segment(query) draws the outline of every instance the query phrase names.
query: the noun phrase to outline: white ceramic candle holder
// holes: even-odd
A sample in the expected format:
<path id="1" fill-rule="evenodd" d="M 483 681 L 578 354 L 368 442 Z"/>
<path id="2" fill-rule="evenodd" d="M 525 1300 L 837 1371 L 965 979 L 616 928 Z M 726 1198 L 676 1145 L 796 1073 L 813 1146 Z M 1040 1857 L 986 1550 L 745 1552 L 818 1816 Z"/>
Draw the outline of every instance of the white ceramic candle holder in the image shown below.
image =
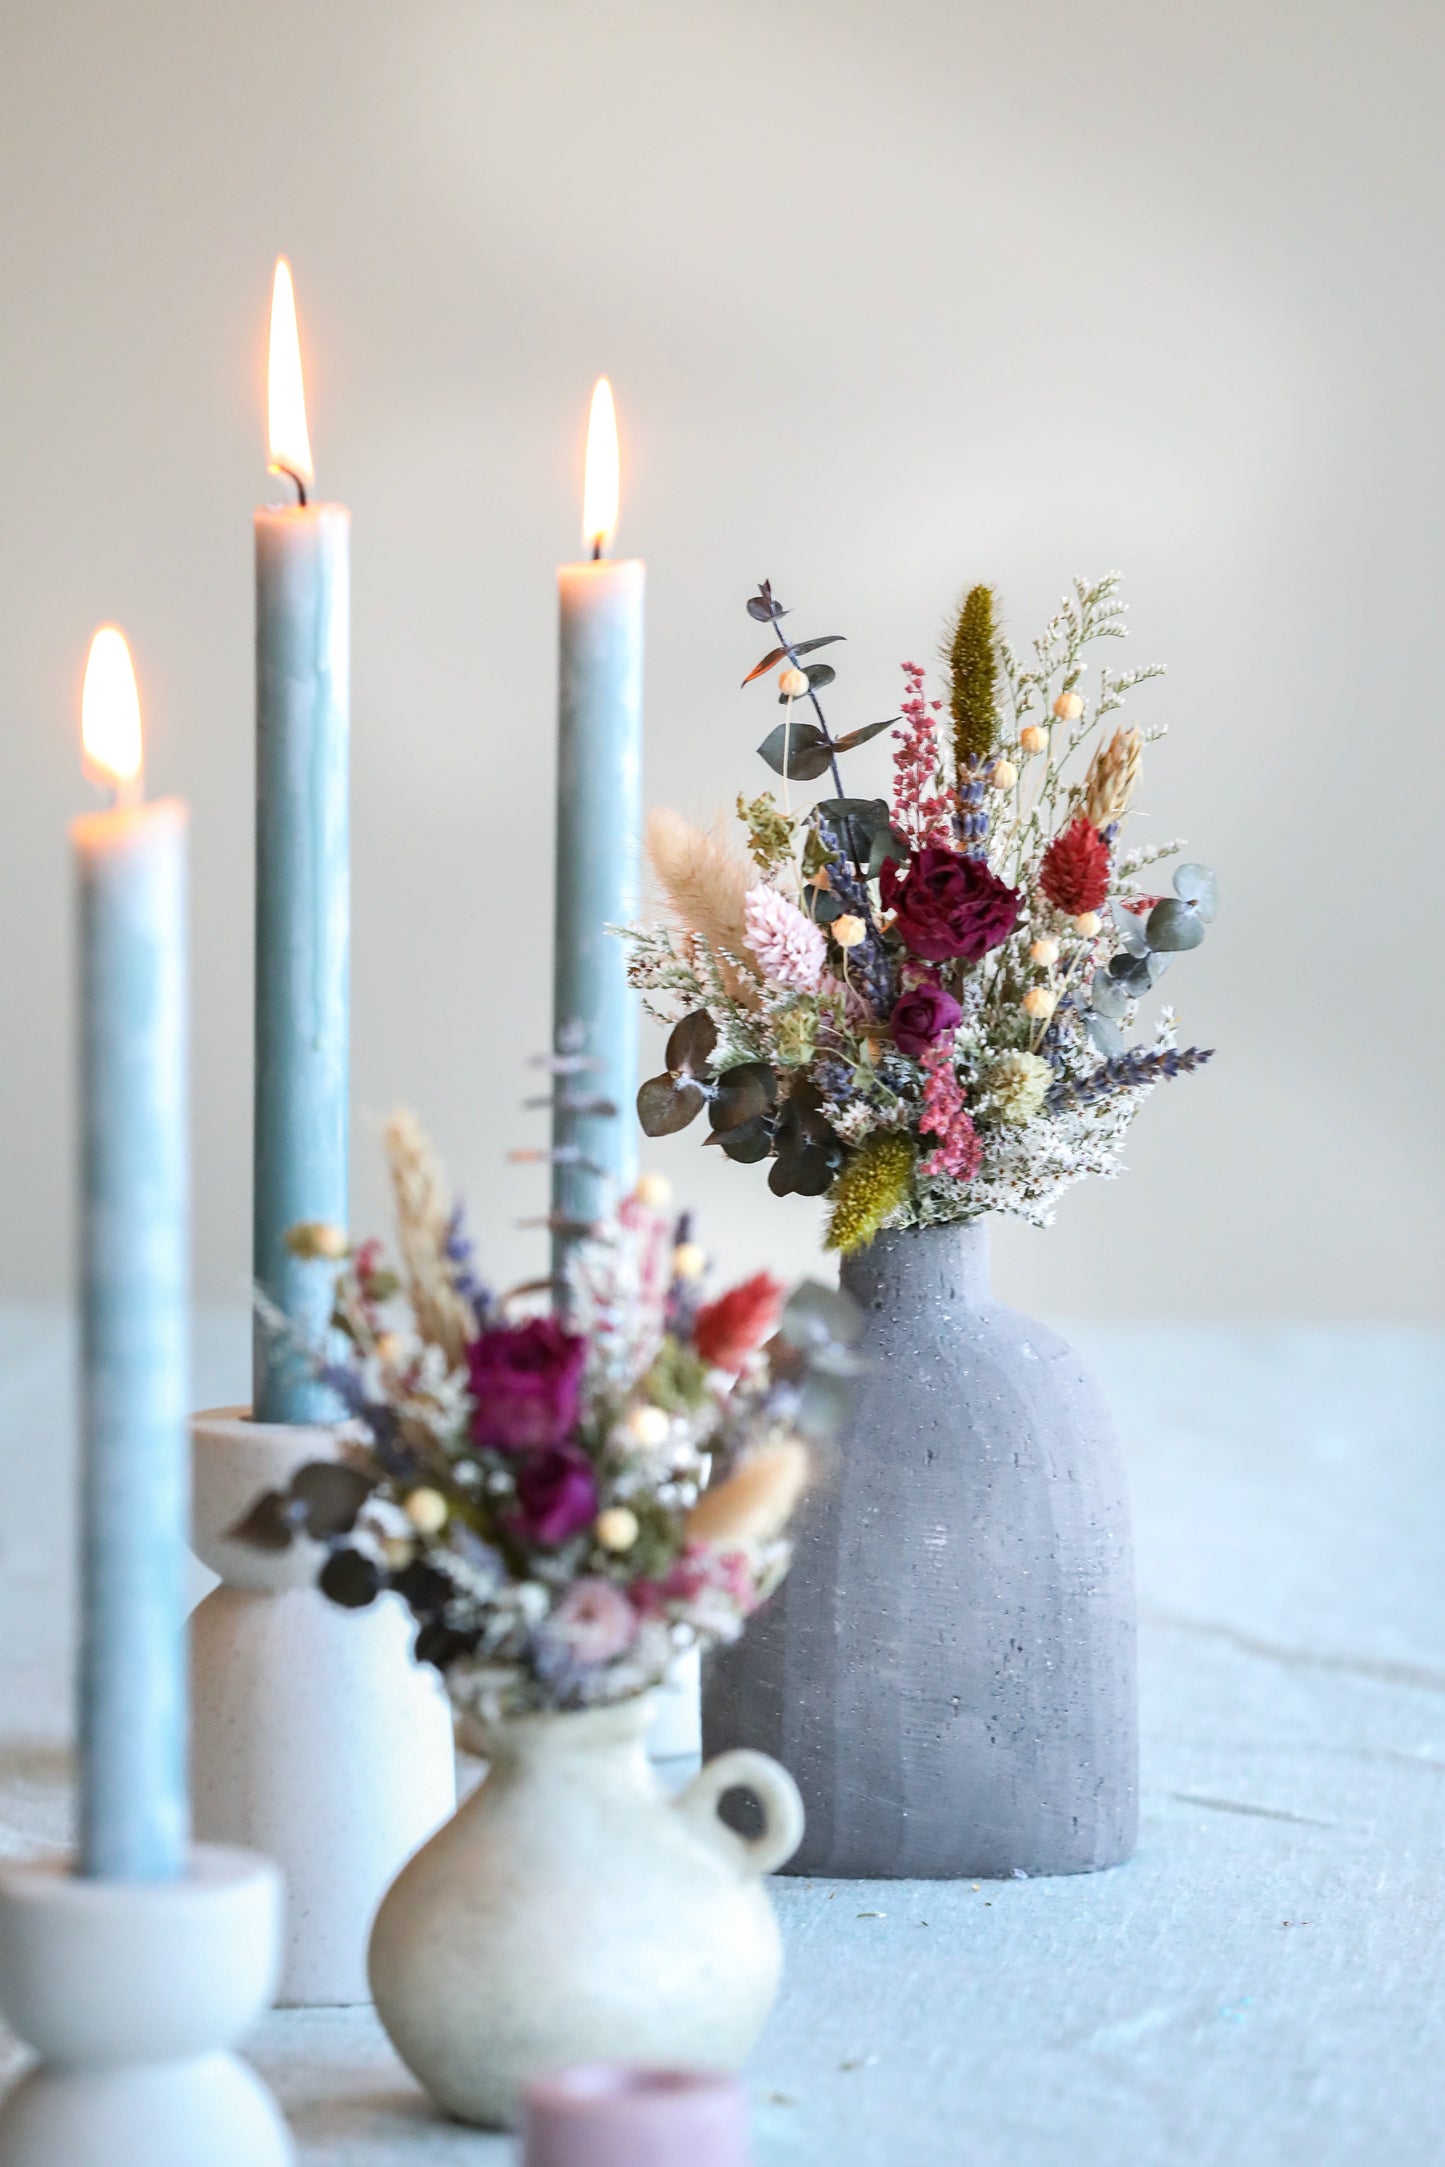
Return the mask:
<path id="1" fill-rule="evenodd" d="M 665 1782 L 680 1784 L 691 1780 L 700 1767 L 702 1750 L 700 1657 L 696 1648 L 682 1655 L 655 1694 L 656 1712 L 647 1740 L 647 1756 Z"/>
<path id="2" fill-rule="evenodd" d="M 291 2167 L 292 2147 L 277 2106 L 254 2073 L 228 2050 L 265 2007 L 274 1985 L 280 1945 L 281 1882 L 272 1862 L 234 1849 L 197 1846 L 184 1878 L 155 1884 L 78 1878 L 64 1859 L 9 1865 L 0 1870 L 0 2006 L 16 2033 L 43 2058 L 21 2078 L 0 2109 L 0 2167 L 218 2167 Z"/>
<path id="3" fill-rule="evenodd" d="M 337 1456 L 344 1433 L 337 1428 L 254 1424 L 242 1409 L 221 1409 L 194 1417 L 194 1549 L 223 1582 L 198 1605 L 192 1619 L 192 1802 L 197 1837 L 254 1848 L 279 1862 L 287 1882 L 287 1913 L 278 2001 L 291 2006 L 342 2005 L 367 2001 L 366 1949 L 372 1916 L 401 1866 L 455 1809 L 455 1762 L 450 1711 L 438 1679 L 412 1659 L 413 1623 L 401 1602 L 389 1594 L 362 1611 L 340 1610 L 315 1590 L 318 1548 L 306 1540 L 277 1555 L 226 1539 L 263 1491 L 284 1488 L 305 1462 Z"/>

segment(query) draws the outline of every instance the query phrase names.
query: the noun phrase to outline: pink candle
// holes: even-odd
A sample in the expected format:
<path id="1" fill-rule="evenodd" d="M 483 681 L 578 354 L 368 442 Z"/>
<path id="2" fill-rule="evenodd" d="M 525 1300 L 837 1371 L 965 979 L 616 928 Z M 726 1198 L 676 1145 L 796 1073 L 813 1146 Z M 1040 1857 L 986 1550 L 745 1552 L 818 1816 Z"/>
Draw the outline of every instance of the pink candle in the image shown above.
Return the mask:
<path id="1" fill-rule="evenodd" d="M 736 2079 L 713 2073 L 657 2070 L 598 2064 L 577 2066 L 533 2081 L 527 2088 L 523 2124 L 523 2167 L 749 2167 L 746 2102 Z"/>

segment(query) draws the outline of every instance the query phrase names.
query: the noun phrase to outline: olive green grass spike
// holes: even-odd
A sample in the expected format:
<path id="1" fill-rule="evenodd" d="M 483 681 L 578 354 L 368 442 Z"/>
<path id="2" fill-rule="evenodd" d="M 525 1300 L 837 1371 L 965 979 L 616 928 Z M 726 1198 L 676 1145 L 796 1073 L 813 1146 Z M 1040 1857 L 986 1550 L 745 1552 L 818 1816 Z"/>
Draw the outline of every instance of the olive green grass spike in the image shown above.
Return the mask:
<path id="1" fill-rule="evenodd" d="M 991 588 L 981 584 L 971 587 L 963 600 L 947 654 L 951 675 L 950 706 L 954 721 L 954 746 L 957 769 L 962 775 L 971 760 L 984 760 L 994 749 L 998 740 L 997 665 L 994 595 Z"/>
<path id="2" fill-rule="evenodd" d="M 907 1200 L 912 1183 L 917 1147 L 904 1135 L 892 1131 L 878 1133 L 864 1141 L 841 1168 L 832 1189 L 833 1211 L 824 1245 L 848 1255 L 869 1244 L 890 1215 Z"/>

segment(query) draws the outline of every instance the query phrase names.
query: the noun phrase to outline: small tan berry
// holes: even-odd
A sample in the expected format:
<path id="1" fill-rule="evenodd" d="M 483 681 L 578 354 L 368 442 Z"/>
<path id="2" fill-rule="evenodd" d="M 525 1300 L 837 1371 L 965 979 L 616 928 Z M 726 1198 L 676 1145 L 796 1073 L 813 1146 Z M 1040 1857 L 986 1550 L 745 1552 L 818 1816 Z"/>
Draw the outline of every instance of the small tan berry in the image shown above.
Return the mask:
<path id="1" fill-rule="evenodd" d="M 606 1550 L 616 1553 L 626 1552 L 635 1544 L 639 1533 L 639 1522 L 634 1512 L 626 1506 L 612 1506 L 599 1515 L 595 1524 L 595 1532 L 598 1543 Z"/>
<path id="2" fill-rule="evenodd" d="M 448 1518 L 449 1508 L 446 1498 L 436 1488 L 422 1487 L 408 1494 L 403 1506 L 409 1520 L 420 1535 L 431 1536 L 439 1533 Z"/>
<path id="3" fill-rule="evenodd" d="M 1011 789 L 1016 784 L 1018 771 L 1012 763 L 1005 759 L 999 759 L 995 764 L 990 778 L 991 786 L 1001 792 Z"/>
<path id="4" fill-rule="evenodd" d="M 1035 1020 L 1046 1020 L 1053 1016 L 1057 1003 L 1057 996 L 1046 987 L 1034 987 L 1023 996 L 1022 1006 L 1025 1013 Z"/>
<path id="5" fill-rule="evenodd" d="M 1051 967 L 1057 962 L 1059 954 L 1059 942 L 1051 937 L 1041 937 L 1032 943 L 1029 950 L 1030 960 L 1043 967 Z"/>
<path id="6" fill-rule="evenodd" d="M 1074 920 L 1075 931 L 1084 939 L 1091 939 L 1099 933 L 1102 921 L 1098 913 L 1091 911 L 1078 915 Z"/>
<path id="7" fill-rule="evenodd" d="M 844 913 L 832 923 L 831 931 L 834 939 L 841 948 L 850 949 L 860 944 L 866 937 L 867 929 L 862 919 L 854 915 Z"/>
<path id="8" fill-rule="evenodd" d="M 789 699 L 796 699 L 805 695 L 809 689 L 809 680 L 803 671 L 794 667 L 788 667 L 781 672 L 778 680 L 780 692 Z"/>
<path id="9" fill-rule="evenodd" d="M 399 1334 L 389 1331 L 384 1331 L 377 1336 L 375 1343 L 375 1353 L 384 1364 L 392 1365 L 397 1362 L 403 1351 L 403 1341 Z"/>
<path id="10" fill-rule="evenodd" d="M 671 1203 L 673 1192 L 672 1185 L 667 1177 L 654 1173 L 645 1173 L 639 1177 L 633 1193 L 637 1202 L 650 1209 L 663 1210 Z"/>
<path id="11" fill-rule="evenodd" d="M 862 1058 L 867 1065 L 876 1066 L 881 1057 L 882 1051 L 882 1042 L 878 1038 L 870 1036 L 863 1040 L 861 1048 Z"/>
<path id="12" fill-rule="evenodd" d="M 1031 756 L 1044 752 L 1048 744 L 1048 732 L 1040 725 L 1028 725 L 1021 731 L 1019 743 L 1023 754 Z"/>
<path id="13" fill-rule="evenodd" d="M 634 1408 L 628 1416 L 626 1426 L 630 1435 L 637 1443 L 646 1447 L 656 1447 L 666 1442 L 670 1433 L 670 1419 L 661 1407 L 650 1403 L 643 1403 Z"/>
<path id="14" fill-rule="evenodd" d="M 342 1228 L 325 1222 L 303 1222 L 289 1228 L 286 1237 L 287 1248 L 298 1258 L 309 1260 L 321 1259 L 339 1261 L 348 1255 L 350 1246 L 348 1236 Z"/>
<path id="15" fill-rule="evenodd" d="M 1053 713 L 1061 721 L 1075 721 L 1083 714 L 1084 702 L 1081 696 L 1074 692 L 1061 692 L 1053 705 Z"/>
<path id="16" fill-rule="evenodd" d="M 702 1277 L 706 1269 L 707 1255 L 703 1247 L 695 1242 L 684 1242 L 675 1247 L 672 1258 L 673 1276 L 686 1281 L 694 1281 Z"/>
<path id="17" fill-rule="evenodd" d="M 831 890 L 831 870 L 827 864 L 822 864 L 811 876 L 811 883 L 815 888 L 825 891 Z"/>
<path id="18" fill-rule="evenodd" d="M 398 1536 L 388 1536 L 383 1539 L 380 1545 L 384 1562 L 388 1569 L 395 1572 L 403 1569 L 414 1559 L 416 1546 L 410 1538 Z"/>

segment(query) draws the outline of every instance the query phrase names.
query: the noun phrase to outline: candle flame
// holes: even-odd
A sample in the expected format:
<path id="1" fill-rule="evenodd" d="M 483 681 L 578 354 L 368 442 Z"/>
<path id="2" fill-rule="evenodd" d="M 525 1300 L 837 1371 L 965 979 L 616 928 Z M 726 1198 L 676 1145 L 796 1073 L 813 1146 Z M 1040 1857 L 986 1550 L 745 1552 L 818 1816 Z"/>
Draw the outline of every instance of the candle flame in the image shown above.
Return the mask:
<path id="1" fill-rule="evenodd" d="M 287 473 L 304 485 L 313 481 L 314 475 L 306 414 L 294 292 L 289 263 L 280 257 L 275 268 L 270 325 L 268 377 L 268 422 L 270 470 Z"/>
<path id="2" fill-rule="evenodd" d="M 619 497 L 619 454 L 615 409 L 609 381 L 604 377 L 598 380 L 592 397 L 587 438 L 583 517 L 583 538 L 588 551 L 595 556 L 603 555 L 613 539 L 618 519 Z"/>
<path id="3" fill-rule="evenodd" d="M 82 738 L 85 773 L 94 781 L 113 787 L 123 800 L 136 796 L 143 758 L 140 705 L 130 652 L 123 632 L 112 624 L 97 629 L 90 647 L 82 695 Z"/>

